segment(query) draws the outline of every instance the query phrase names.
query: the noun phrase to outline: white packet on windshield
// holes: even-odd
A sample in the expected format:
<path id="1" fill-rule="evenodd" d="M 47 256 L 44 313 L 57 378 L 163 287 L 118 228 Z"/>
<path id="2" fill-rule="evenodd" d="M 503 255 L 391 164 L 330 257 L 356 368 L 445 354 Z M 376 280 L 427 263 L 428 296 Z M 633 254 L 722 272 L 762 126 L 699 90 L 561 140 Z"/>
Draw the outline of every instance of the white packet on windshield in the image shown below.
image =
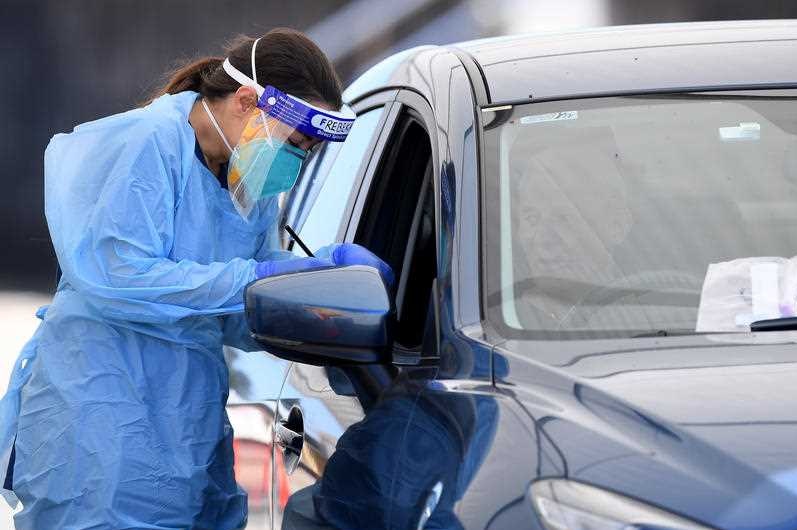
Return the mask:
<path id="1" fill-rule="evenodd" d="M 712 264 L 708 267 L 701 294 L 696 327 L 696 332 L 748 332 L 750 323 L 760 320 L 791 316 L 795 316 L 795 302 L 797 298 L 797 258 L 765 257 L 753 257 Z"/>

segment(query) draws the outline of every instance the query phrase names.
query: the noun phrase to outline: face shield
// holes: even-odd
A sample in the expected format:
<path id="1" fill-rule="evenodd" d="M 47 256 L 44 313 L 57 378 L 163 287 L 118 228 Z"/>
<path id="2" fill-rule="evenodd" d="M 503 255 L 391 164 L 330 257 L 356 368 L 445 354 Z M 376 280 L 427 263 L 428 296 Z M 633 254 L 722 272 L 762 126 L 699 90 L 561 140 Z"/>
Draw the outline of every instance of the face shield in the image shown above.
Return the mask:
<path id="1" fill-rule="evenodd" d="M 238 143 L 232 151 L 228 168 L 228 185 L 233 203 L 240 214 L 246 219 L 258 201 L 290 190 L 296 182 L 301 172 L 324 141 L 340 142 L 344 141 L 354 121 L 354 113 L 349 109 L 334 111 L 323 109 L 299 98 L 283 92 L 272 86 L 263 87 L 237 69 L 226 59 L 222 65 L 228 75 L 243 85 L 252 87 L 258 95 L 257 107 L 248 119 Z M 257 40 L 252 51 L 253 69 L 254 73 L 254 52 Z"/>

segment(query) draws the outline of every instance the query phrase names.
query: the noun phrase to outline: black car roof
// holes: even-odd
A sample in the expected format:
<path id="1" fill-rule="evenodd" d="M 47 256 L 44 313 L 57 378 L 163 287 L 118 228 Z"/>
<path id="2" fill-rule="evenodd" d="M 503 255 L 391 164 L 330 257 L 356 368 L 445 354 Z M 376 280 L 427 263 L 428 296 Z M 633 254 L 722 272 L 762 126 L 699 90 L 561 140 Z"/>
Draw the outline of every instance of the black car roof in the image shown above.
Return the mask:
<path id="1" fill-rule="evenodd" d="M 782 86 L 797 83 L 797 21 L 792 20 L 664 24 L 614 27 L 558 33 L 513 36 L 467 42 L 451 45 L 470 54 L 483 71 L 491 103 L 559 98 L 603 94 L 714 87 Z"/>

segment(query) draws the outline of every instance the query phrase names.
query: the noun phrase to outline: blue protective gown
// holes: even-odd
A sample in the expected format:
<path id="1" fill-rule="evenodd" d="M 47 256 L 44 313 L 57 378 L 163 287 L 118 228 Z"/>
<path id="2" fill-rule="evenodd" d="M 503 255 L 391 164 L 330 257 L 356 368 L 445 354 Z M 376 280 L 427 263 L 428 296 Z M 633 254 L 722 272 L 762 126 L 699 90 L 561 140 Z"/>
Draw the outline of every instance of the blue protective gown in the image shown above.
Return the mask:
<path id="1" fill-rule="evenodd" d="M 25 508 L 15 519 L 18 530 L 73 529 L 232 529 L 242 526 L 246 518 L 246 496 L 235 483 L 233 472 L 232 431 L 225 412 L 229 377 L 222 353 L 226 315 L 242 311 L 242 290 L 253 279 L 256 261 L 290 257 L 277 249 L 277 200 L 264 201 L 246 222 L 236 213 L 228 193 L 195 155 L 196 137 L 187 117 L 198 94 L 186 92 L 159 98 L 146 107 L 78 126 L 72 133 L 54 136 L 45 154 L 45 208 L 49 228 L 63 275 L 56 295 L 33 339 L 27 344 L 13 372 L 10 388 L 0 405 L 0 486 L 13 444 L 13 489 Z"/>

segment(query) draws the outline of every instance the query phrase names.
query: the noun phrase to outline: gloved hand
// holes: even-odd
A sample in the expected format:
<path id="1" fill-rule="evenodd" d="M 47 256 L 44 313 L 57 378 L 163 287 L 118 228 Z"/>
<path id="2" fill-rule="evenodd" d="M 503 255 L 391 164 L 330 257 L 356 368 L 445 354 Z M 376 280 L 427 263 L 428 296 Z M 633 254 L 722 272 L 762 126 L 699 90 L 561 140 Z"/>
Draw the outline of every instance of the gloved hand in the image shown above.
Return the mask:
<path id="1" fill-rule="evenodd" d="M 359 245 L 351 243 L 345 243 L 341 244 L 336 244 L 329 247 L 329 256 L 334 265 L 340 266 L 349 265 L 364 265 L 373 267 L 377 269 L 388 286 L 392 288 L 395 278 L 391 267 L 377 256 L 367 249 Z"/>
<path id="2" fill-rule="evenodd" d="M 312 269 L 316 269 L 326 267 L 330 267 L 335 265 L 331 259 L 309 258 L 301 258 L 281 260 L 275 260 L 265 261 L 257 263 L 255 269 L 256 279 L 260 279 L 272 276 Z"/>
<path id="3" fill-rule="evenodd" d="M 378 270 L 388 286 L 392 286 L 394 282 L 394 274 L 389 265 L 367 249 L 357 244 L 344 243 L 331 245 L 318 251 L 318 254 L 328 257 L 313 257 L 266 261 L 258 263 L 255 268 L 256 278 L 260 279 L 272 276 L 312 269 L 335 266 L 358 265 L 372 266 Z"/>

